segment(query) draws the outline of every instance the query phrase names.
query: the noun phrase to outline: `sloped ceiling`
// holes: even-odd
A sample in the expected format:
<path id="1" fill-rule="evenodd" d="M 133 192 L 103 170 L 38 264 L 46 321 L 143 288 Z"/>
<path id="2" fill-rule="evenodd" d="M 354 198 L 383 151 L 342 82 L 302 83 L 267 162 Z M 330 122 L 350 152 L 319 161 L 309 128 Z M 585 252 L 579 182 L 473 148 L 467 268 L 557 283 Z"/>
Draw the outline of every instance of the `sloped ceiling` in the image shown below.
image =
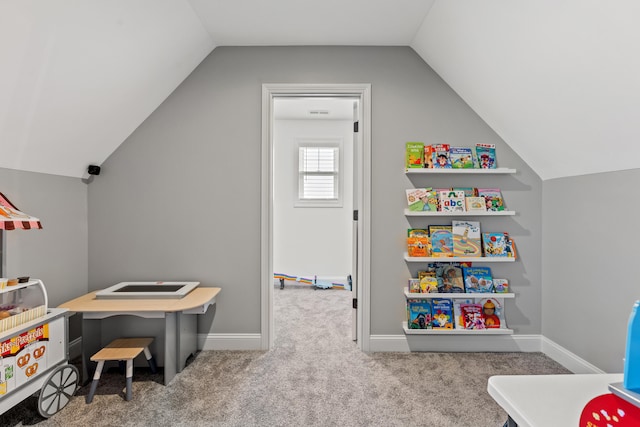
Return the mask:
<path id="1" fill-rule="evenodd" d="M 640 25 L 640 3 L 633 0 L 600 1 L 592 0 L 537 1 L 489 0 L 269 0 L 1 0 L 0 9 L 0 167 L 75 177 L 84 176 L 88 164 L 100 164 L 123 142 L 217 45 L 391 45 L 410 46 L 544 179 L 640 167 L 640 119 Z"/>
<path id="2" fill-rule="evenodd" d="M 562 0 L 515 1 L 509 0 L 457 1 L 437 0 L 411 45 L 414 49 L 544 180 L 561 177 L 636 168 L 640 166 L 640 2 L 633 0 L 600 1 L 596 0 Z"/>

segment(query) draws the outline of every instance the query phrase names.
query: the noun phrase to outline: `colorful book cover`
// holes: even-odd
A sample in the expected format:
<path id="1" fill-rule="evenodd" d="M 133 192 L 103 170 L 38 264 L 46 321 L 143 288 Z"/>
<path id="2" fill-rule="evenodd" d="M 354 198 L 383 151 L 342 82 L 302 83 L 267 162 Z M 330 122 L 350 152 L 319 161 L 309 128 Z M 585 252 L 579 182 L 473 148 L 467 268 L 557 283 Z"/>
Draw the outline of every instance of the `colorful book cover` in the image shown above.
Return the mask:
<path id="1" fill-rule="evenodd" d="M 460 308 L 461 304 L 470 304 L 474 303 L 474 299 L 468 298 L 470 299 L 457 299 L 453 300 L 454 310 L 454 325 L 455 329 L 465 329 L 464 324 L 464 320 L 462 316 L 461 310 Z"/>
<path id="2" fill-rule="evenodd" d="M 425 168 L 434 168 L 433 157 L 433 149 L 431 145 L 425 145 L 424 148 L 424 159 L 423 163 Z"/>
<path id="3" fill-rule="evenodd" d="M 437 205 L 437 211 L 442 211 L 442 208 L 440 198 L 440 193 L 444 191 L 446 192 L 451 191 L 451 188 L 434 188 L 433 190 L 435 193 Z"/>
<path id="4" fill-rule="evenodd" d="M 431 245 L 431 252 L 433 257 L 453 257 L 453 248 L 452 225 L 429 225 L 429 233 Z"/>
<path id="5" fill-rule="evenodd" d="M 472 197 L 477 196 L 477 188 L 473 187 L 453 187 L 452 190 L 455 191 L 464 191 L 465 198 L 466 197 Z"/>
<path id="6" fill-rule="evenodd" d="M 415 299 L 411 298 L 407 300 L 407 311 L 408 329 L 431 329 L 432 325 L 432 309 L 430 300 L 420 299 Z"/>
<path id="7" fill-rule="evenodd" d="M 409 293 L 421 293 L 420 286 L 420 279 L 415 278 L 412 278 L 408 279 L 408 287 Z"/>
<path id="8" fill-rule="evenodd" d="M 451 190 L 446 191 L 441 191 L 439 194 L 441 211 L 446 212 L 465 212 L 465 198 L 464 191 L 458 190 L 459 191 Z"/>
<path id="9" fill-rule="evenodd" d="M 419 285 L 421 293 L 438 293 L 438 281 L 436 277 L 429 276 L 425 276 L 420 279 Z"/>
<path id="10" fill-rule="evenodd" d="M 406 159 L 405 168 L 423 168 L 424 166 L 423 162 L 424 154 L 424 144 L 421 142 L 407 142 L 405 150 L 406 150 Z"/>
<path id="11" fill-rule="evenodd" d="M 450 144 L 435 144 L 431 146 L 432 150 L 433 168 L 452 168 L 451 163 L 449 149 L 450 151 Z"/>
<path id="12" fill-rule="evenodd" d="M 516 250 L 515 243 L 511 237 L 509 236 L 507 240 L 506 253 L 507 251 L 507 257 L 511 257 L 516 258 Z"/>
<path id="13" fill-rule="evenodd" d="M 416 211 L 431 210 L 427 202 L 428 200 L 428 195 L 432 188 L 415 188 L 413 189 L 406 189 L 406 195 L 408 207 L 410 211 Z"/>
<path id="14" fill-rule="evenodd" d="M 510 289 L 508 279 L 498 279 L 494 278 L 493 280 L 494 290 L 495 293 L 509 293 Z"/>
<path id="15" fill-rule="evenodd" d="M 470 212 L 475 212 L 473 211 L 481 212 L 485 212 L 487 208 L 486 207 L 486 199 L 482 196 L 476 196 L 474 197 L 465 197 L 466 206 L 466 210 Z"/>
<path id="16" fill-rule="evenodd" d="M 410 211 L 429 211 L 436 212 L 438 209 L 437 193 L 430 188 L 420 188 L 416 189 L 407 189 L 406 192 L 408 207 Z"/>
<path id="17" fill-rule="evenodd" d="M 477 303 L 482 307 L 482 312 L 484 319 L 485 327 L 489 329 L 493 329 L 506 328 L 506 324 L 503 313 L 503 309 L 502 305 L 498 299 L 494 298 L 485 298 L 481 299 L 478 299 Z"/>
<path id="18" fill-rule="evenodd" d="M 487 211 L 501 211 L 505 210 L 504 201 L 500 189 L 496 188 L 478 188 L 478 196 L 481 196 L 485 198 L 486 207 Z"/>
<path id="19" fill-rule="evenodd" d="M 475 166 L 473 158 L 473 150 L 468 147 L 450 147 L 450 155 L 451 167 L 455 169 L 463 169 L 474 168 Z"/>
<path id="20" fill-rule="evenodd" d="M 439 293 L 464 293 L 464 283 L 463 279 L 462 268 L 454 263 L 448 263 L 438 268 L 436 278 L 437 288 Z"/>
<path id="21" fill-rule="evenodd" d="M 453 304 L 451 299 L 437 299 L 433 298 L 432 301 L 432 325 L 433 329 L 453 329 L 454 325 L 453 312 Z"/>
<path id="22" fill-rule="evenodd" d="M 483 246 L 484 256 L 489 257 L 508 257 L 511 249 L 508 249 L 509 245 L 509 236 L 507 232 L 486 232 L 482 234 L 482 240 Z"/>
<path id="23" fill-rule="evenodd" d="M 475 146 L 476 157 L 479 168 L 484 169 L 492 169 L 497 167 L 495 144 L 489 144 L 477 143 Z"/>
<path id="24" fill-rule="evenodd" d="M 485 319 L 483 313 L 483 305 L 475 303 L 469 304 L 460 304 L 461 315 L 464 323 L 464 329 L 471 330 L 477 330 L 486 329 L 485 323 Z"/>
<path id="25" fill-rule="evenodd" d="M 453 251 L 454 257 L 478 257 L 482 256 L 482 247 L 480 227 L 480 222 L 463 220 L 452 220 Z"/>
<path id="26" fill-rule="evenodd" d="M 472 266 L 472 262 L 433 262 L 427 264 L 427 271 L 423 273 L 434 277 L 437 281 L 438 292 L 443 293 L 464 293 L 464 282 L 462 274 L 462 267 L 468 267 Z"/>
<path id="27" fill-rule="evenodd" d="M 467 293 L 493 293 L 493 287 L 491 269 L 488 267 L 479 266 L 481 267 L 463 267 L 463 274 L 465 289 Z"/>
<path id="28" fill-rule="evenodd" d="M 413 257 L 428 257 L 430 252 L 429 236 L 427 230 L 421 229 L 408 229 L 407 246 L 408 256 Z"/>

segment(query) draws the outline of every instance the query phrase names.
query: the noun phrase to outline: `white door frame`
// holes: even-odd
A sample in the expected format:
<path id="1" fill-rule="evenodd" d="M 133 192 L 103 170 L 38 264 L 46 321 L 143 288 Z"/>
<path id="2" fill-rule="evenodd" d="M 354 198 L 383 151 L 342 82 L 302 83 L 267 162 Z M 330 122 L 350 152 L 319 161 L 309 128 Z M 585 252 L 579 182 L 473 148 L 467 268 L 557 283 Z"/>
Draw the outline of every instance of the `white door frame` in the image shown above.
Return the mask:
<path id="1" fill-rule="evenodd" d="M 371 176 L 371 84 L 262 84 L 262 145 L 261 226 L 261 349 L 268 350 L 273 347 L 274 331 L 273 295 L 274 291 L 273 268 L 273 155 L 274 148 L 272 123 L 273 119 L 273 98 L 280 96 L 344 96 L 360 98 L 359 130 L 362 147 L 361 156 L 354 160 L 357 164 L 358 178 L 354 190 L 357 194 L 357 205 L 352 208 L 359 211 L 358 226 L 358 285 L 357 289 L 358 315 L 357 327 L 358 343 L 361 350 L 368 352 L 370 347 L 370 226 Z"/>

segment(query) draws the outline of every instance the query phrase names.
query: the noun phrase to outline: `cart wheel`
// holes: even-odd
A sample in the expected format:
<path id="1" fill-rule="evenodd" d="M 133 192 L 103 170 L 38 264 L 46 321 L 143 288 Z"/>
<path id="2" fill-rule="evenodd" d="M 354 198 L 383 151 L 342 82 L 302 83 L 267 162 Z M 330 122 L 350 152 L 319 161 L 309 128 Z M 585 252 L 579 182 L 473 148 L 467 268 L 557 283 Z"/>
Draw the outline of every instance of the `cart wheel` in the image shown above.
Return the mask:
<path id="1" fill-rule="evenodd" d="M 72 365 L 62 365 L 55 369 L 49 376 L 42 386 L 40 394 L 38 398 L 38 410 L 41 416 L 48 418 L 50 417 L 66 406 L 77 389 L 77 385 L 79 377 L 78 369 Z"/>

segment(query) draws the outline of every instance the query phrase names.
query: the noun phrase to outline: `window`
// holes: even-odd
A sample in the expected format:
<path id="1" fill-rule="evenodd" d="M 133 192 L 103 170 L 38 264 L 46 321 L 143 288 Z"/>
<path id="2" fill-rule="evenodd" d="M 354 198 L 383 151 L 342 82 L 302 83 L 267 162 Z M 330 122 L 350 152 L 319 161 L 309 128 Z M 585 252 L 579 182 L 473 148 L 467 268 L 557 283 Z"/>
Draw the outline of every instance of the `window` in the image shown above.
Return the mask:
<path id="1" fill-rule="evenodd" d="M 342 142 L 339 138 L 332 140 L 319 140 L 315 141 L 303 140 L 298 140 L 298 198 L 296 206 L 301 207 L 338 207 L 342 205 L 340 167 L 340 153 Z"/>

